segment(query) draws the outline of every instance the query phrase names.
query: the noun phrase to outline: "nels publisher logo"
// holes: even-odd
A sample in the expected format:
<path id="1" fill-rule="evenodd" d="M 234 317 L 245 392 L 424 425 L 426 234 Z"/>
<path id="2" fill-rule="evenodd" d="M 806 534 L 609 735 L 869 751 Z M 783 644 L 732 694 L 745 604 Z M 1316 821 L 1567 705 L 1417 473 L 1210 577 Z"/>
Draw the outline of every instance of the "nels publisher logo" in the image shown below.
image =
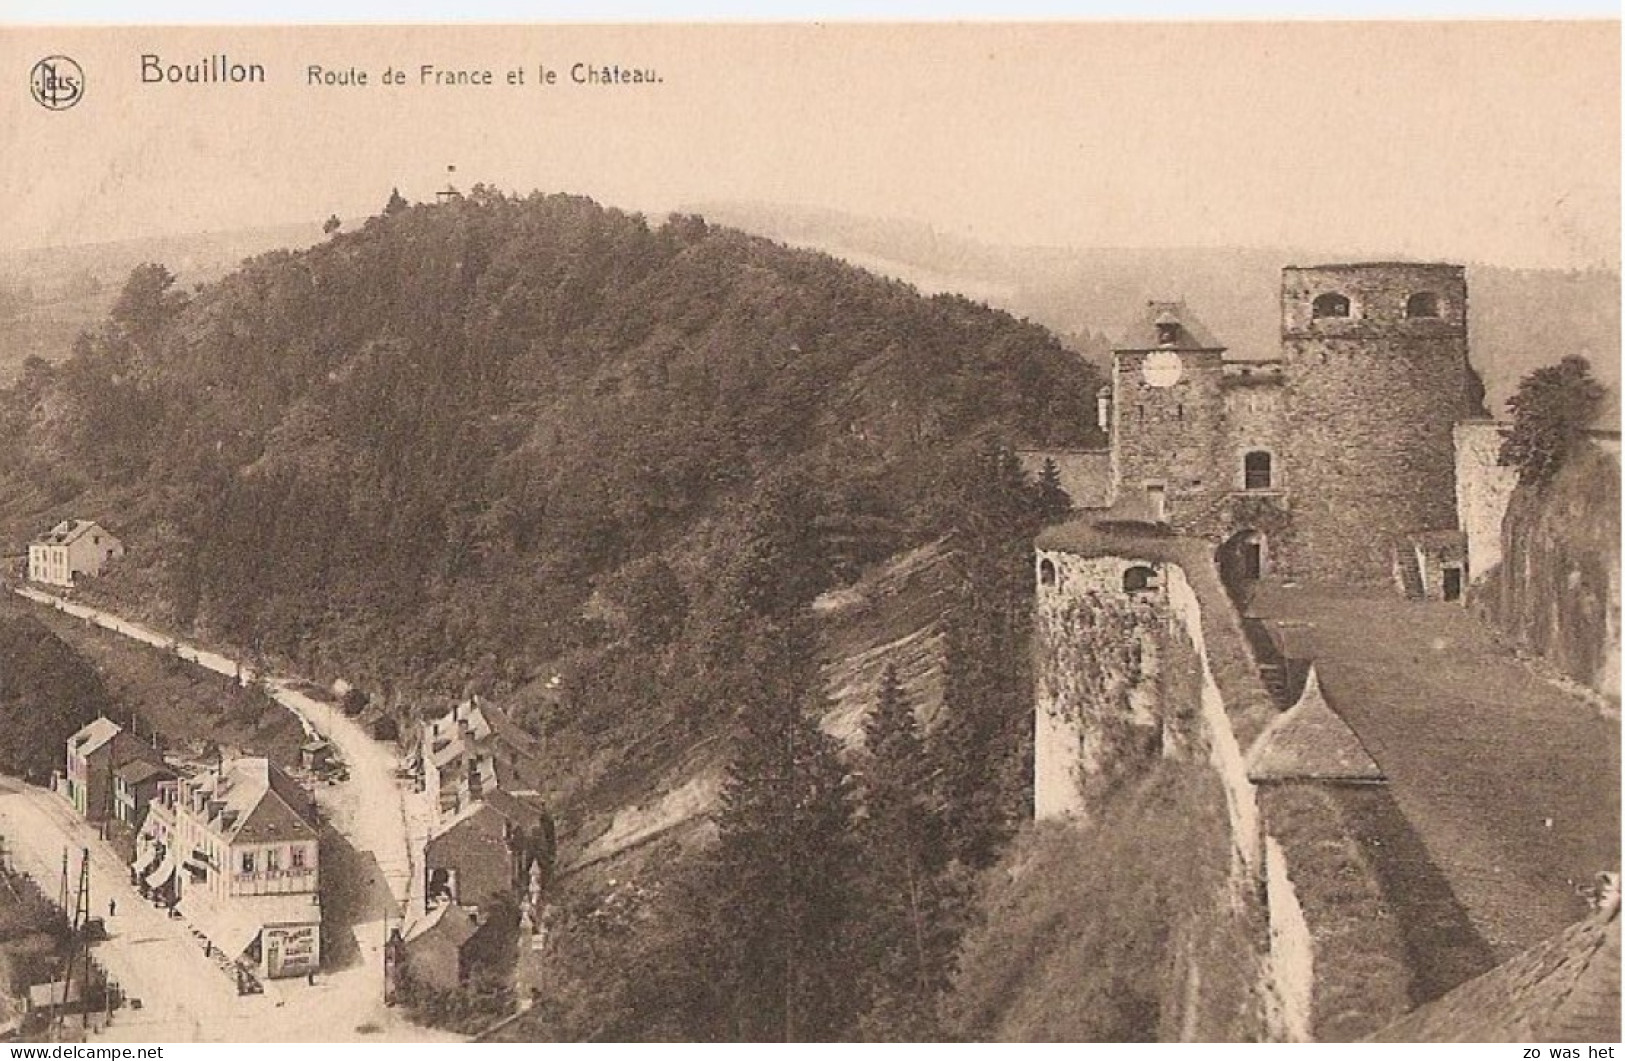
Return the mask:
<path id="1" fill-rule="evenodd" d="M 45 57 L 32 67 L 30 78 L 31 95 L 40 105 L 52 110 L 65 110 L 77 104 L 83 96 L 85 81 L 83 71 L 73 59 L 59 55 Z"/>

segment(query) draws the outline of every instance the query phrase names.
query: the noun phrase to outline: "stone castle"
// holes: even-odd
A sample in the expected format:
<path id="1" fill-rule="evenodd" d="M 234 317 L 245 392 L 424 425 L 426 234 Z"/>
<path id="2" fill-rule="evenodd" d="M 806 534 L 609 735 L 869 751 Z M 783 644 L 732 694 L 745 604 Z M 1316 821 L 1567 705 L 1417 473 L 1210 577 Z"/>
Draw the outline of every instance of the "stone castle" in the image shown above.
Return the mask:
<path id="1" fill-rule="evenodd" d="M 1395 581 L 1408 596 L 1459 600 L 1471 575 L 1465 529 L 1458 523 L 1457 427 L 1481 412 L 1477 380 L 1468 362 L 1467 291 L 1464 268 L 1446 264 L 1368 263 L 1285 268 L 1282 276 L 1280 348 L 1267 354 L 1229 352 L 1182 302 L 1150 302 L 1136 329 L 1115 351 L 1110 385 L 1099 396 L 1099 421 L 1109 440 L 1105 451 L 1023 454 L 1030 470 L 1053 459 L 1075 506 L 1107 519 L 1157 524 L 1220 545 L 1219 562 L 1228 577 L 1274 577 L 1349 584 Z M 1511 488 L 1494 464 L 1494 429 L 1487 424 L 1489 445 L 1474 435 L 1467 472 L 1477 496 Z"/>
<path id="2" fill-rule="evenodd" d="M 1383 599 L 1388 585 L 1410 600 L 1459 601 L 1501 562 L 1501 526 L 1517 476 L 1497 462 L 1503 424 L 1483 417 L 1481 385 L 1469 363 L 1466 271 L 1446 264 L 1364 263 L 1283 270 L 1280 348 L 1267 354 L 1229 352 L 1181 302 L 1152 302 L 1114 354 L 1110 384 L 1099 392 L 1098 421 L 1109 443 L 1100 450 L 1022 453 L 1029 474 L 1053 462 L 1078 518 L 1045 528 L 1035 540 L 1033 816 L 1042 821 L 1089 821 L 1112 813 L 1114 795 L 1167 760 L 1206 764 L 1222 805 L 1230 857 L 1228 884 L 1213 917 L 1255 944 L 1192 973 L 1181 1019 L 1192 1032 L 1224 1000 L 1202 986 L 1226 976 L 1247 982 L 1263 1001 L 1264 1037 L 1291 1041 L 1363 1039 L 1449 988 L 1494 994 L 1487 961 L 1443 975 L 1414 964 L 1412 932 L 1437 924 L 1439 905 L 1417 889 L 1417 838 L 1389 778 L 1420 789 L 1393 737 L 1433 731 L 1374 727 L 1371 748 L 1342 714 L 1352 704 L 1413 719 L 1432 709 L 1427 681 L 1402 688 L 1394 704 L 1372 706 L 1372 689 L 1348 678 L 1381 657 L 1339 652 L 1303 634 L 1348 601 L 1375 602 L 1352 641 L 1408 639 L 1413 662 L 1446 643 L 1426 624 L 1468 623 L 1459 612 Z M 1417 1017 L 1472 1036 L 1497 1027 L 1475 1008 L 1452 1000 L 1449 1018 Z M 1542 955 L 1569 952 L 1561 940 L 1501 976 L 1538 976 L 1560 989 Z M 1521 723 L 1489 698 L 1456 722 Z M 1618 947 L 1617 912 L 1577 933 Z M 1611 1014 L 1618 1012 L 1617 975 L 1595 991 Z M 1595 431 L 1593 440 L 1618 457 L 1618 435 Z M 1497 881 L 1496 903 L 1523 892 Z M 1483 873 L 1456 868 L 1475 889 Z"/>

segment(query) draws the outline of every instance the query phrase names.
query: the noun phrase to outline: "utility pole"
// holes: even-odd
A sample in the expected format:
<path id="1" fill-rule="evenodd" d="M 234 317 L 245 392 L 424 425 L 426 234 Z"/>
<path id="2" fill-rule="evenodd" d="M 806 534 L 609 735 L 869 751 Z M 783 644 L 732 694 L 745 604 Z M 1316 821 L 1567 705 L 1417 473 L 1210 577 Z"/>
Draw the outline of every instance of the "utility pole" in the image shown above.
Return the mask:
<path id="1" fill-rule="evenodd" d="M 71 995 L 75 964 L 79 963 L 82 967 L 81 977 L 88 988 L 88 930 L 90 894 L 89 873 L 89 849 L 83 847 L 75 903 L 70 925 L 69 953 L 61 985 L 61 994 L 56 1014 L 57 1026 L 62 1027 Z M 63 888 L 65 897 L 68 854 L 64 851 Z M 88 1024 L 88 1011 L 81 1009 L 82 1026 Z M 88 1000 L 88 990 L 81 988 L 81 994 Z"/>

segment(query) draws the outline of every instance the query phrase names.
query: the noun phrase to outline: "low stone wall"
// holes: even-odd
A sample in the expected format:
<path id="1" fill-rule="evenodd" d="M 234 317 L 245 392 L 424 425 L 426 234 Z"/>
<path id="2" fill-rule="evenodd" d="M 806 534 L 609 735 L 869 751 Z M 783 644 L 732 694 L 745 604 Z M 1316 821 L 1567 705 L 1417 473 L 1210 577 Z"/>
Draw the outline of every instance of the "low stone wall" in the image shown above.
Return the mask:
<path id="1" fill-rule="evenodd" d="M 1051 461 L 1055 465 L 1061 486 L 1071 500 L 1074 509 L 1095 509 L 1109 507 L 1113 500 L 1112 469 L 1112 454 L 1109 449 L 1091 450 L 1020 450 L 1017 454 L 1024 472 L 1035 481 L 1043 472 L 1045 461 Z"/>
<path id="2" fill-rule="evenodd" d="M 1266 972 L 1273 989 L 1268 993 L 1276 1007 L 1274 1024 L 1287 1042 L 1311 1042 L 1314 972 L 1314 952 L 1312 936 L 1290 876 L 1285 854 L 1278 841 L 1270 837 L 1266 841 L 1266 891 L 1268 907 L 1270 944 Z"/>

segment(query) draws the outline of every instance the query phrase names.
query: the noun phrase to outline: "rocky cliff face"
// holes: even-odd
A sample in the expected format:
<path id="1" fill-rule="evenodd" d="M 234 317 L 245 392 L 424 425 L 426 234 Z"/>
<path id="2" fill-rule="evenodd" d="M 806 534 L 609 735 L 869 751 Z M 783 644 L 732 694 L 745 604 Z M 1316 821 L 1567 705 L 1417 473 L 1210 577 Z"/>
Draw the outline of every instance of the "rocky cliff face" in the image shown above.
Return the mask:
<path id="1" fill-rule="evenodd" d="M 1590 445 L 1576 453 L 1550 483 L 1538 489 L 1520 485 L 1513 494 L 1502 524 L 1502 562 L 1475 598 L 1486 616 L 1525 647 L 1538 653 L 1565 675 L 1618 703 L 1620 695 L 1620 467 L 1617 457 Z"/>

